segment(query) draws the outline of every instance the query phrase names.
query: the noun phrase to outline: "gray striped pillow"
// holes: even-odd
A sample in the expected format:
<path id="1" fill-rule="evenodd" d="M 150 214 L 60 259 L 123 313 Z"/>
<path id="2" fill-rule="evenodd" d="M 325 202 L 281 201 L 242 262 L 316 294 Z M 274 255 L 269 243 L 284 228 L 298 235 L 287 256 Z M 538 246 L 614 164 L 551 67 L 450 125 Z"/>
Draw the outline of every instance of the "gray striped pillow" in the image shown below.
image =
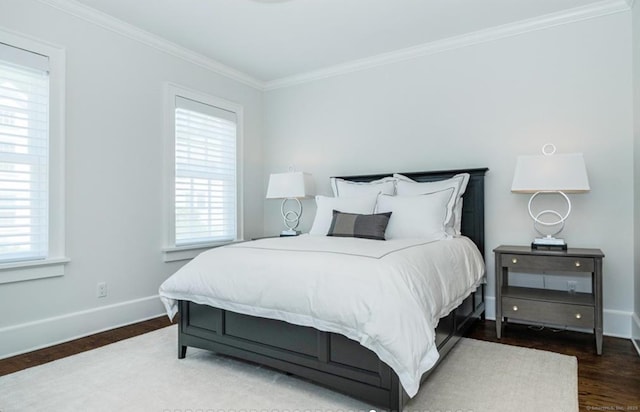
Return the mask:
<path id="1" fill-rule="evenodd" d="M 361 214 L 343 213 L 333 209 L 333 219 L 329 230 L 326 236 L 343 237 L 352 237 L 379 240 L 385 240 L 385 232 L 392 212 L 376 214 Z"/>

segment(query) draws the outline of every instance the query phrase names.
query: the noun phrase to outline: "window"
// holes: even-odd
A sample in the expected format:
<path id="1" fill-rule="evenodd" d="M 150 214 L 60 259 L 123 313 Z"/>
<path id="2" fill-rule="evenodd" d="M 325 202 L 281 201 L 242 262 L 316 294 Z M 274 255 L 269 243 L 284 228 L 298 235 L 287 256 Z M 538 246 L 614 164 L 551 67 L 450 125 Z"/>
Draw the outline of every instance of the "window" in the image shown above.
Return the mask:
<path id="1" fill-rule="evenodd" d="M 166 261 L 179 260 L 191 258 L 204 249 L 238 240 L 241 236 L 239 189 L 239 149 L 242 108 L 235 104 L 173 85 L 167 85 L 167 147 L 170 152 L 169 196 L 171 207 L 169 219 L 170 224 L 168 240 L 169 246 L 164 250 Z"/>
<path id="2" fill-rule="evenodd" d="M 48 255 L 48 139 L 49 87 L 48 58 L 8 46 L 0 44 L 0 138 L 0 262 L 45 259 Z"/>
<path id="3" fill-rule="evenodd" d="M 60 50 L 0 31 L 0 283 L 62 275 L 64 263 L 68 261 L 64 256 L 64 226 L 62 204 L 63 194 L 62 153 L 62 126 L 63 54 Z"/>

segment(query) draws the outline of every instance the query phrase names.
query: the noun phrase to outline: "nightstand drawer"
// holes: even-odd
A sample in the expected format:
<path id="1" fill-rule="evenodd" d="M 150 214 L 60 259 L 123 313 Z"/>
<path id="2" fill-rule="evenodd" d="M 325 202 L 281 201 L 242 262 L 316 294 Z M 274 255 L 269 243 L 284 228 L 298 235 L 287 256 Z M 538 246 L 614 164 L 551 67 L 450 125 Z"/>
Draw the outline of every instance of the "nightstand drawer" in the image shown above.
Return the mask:
<path id="1" fill-rule="evenodd" d="M 594 308 L 590 306 L 567 304 L 507 297 L 502 297 L 502 315 L 505 317 L 544 323 L 548 323 L 565 326 L 570 326 L 588 328 L 594 328 Z"/>
<path id="2" fill-rule="evenodd" d="M 587 272 L 594 272 L 594 260 L 591 258 L 563 256 L 545 256 L 527 255 L 503 254 L 501 263 L 503 267 L 507 267 L 513 271 L 524 270 L 564 271 Z"/>

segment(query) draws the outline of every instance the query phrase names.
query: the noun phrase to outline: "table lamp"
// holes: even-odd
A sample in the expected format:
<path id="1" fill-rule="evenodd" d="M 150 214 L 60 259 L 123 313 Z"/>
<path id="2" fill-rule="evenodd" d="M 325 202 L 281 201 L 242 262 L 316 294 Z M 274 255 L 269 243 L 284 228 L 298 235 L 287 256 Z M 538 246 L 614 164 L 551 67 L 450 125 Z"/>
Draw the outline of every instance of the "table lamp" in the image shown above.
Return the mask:
<path id="1" fill-rule="evenodd" d="M 566 154 L 555 154 L 556 148 L 551 144 L 545 144 L 542 149 L 542 155 L 536 155 L 518 156 L 511 189 L 515 193 L 532 193 L 528 206 L 529 213 L 534 222 L 534 228 L 542 237 L 534 239 L 532 243 L 532 249 L 566 250 L 567 246 L 565 240 L 554 237 L 563 230 L 565 222 L 571 211 L 571 202 L 567 194 L 574 193 L 584 193 L 590 190 L 584 159 L 582 153 Z M 533 200 L 541 194 L 557 194 L 563 197 L 568 207 L 564 215 L 555 210 L 545 209 L 536 214 L 532 211 Z M 554 226 L 559 226 L 558 230 L 550 234 L 544 234 L 537 225 L 549 227 Z M 557 220 L 549 222 L 539 219 L 545 215 L 555 215 Z"/>
<path id="2" fill-rule="evenodd" d="M 314 184 L 310 173 L 300 172 L 288 172 L 286 173 L 276 173 L 270 175 L 266 198 L 269 199 L 283 199 L 281 206 L 281 212 L 286 229 L 280 233 L 281 236 L 295 236 L 301 233 L 295 229 L 298 227 L 302 213 L 302 204 L 299 199 L 311 196 L 315 193 Z M 297 210 L 285 210 L 285 206 L 288 200 L 293 200 L 297 202 Z"/>

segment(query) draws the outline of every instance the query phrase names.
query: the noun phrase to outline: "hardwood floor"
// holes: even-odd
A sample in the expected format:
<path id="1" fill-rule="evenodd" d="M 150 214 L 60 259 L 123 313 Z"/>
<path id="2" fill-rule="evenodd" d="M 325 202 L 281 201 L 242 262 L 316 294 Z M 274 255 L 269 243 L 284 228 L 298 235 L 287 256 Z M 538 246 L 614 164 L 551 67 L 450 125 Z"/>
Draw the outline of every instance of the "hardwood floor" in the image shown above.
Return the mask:
<path id="1" fill-rule="evenodd" d="M 555 332 L 549 329 L 535 330 L 524 325 L 510 324 L 506 327 L 501 340 L 497 341 L 494 321 L 480 321 L 474 324 L 467 336 L 476 339 L 550 351 L 578 357 L 579 400 L 581 411 L 640 411 L 640 357 L 629 340 L 605 337 L 602 356 L 596 355 L 593 335 L 567 331 Z M 6 359 L 0 361 L 0 376 L 12 373 L 72 355 L 155 330 L 170 325 L 168 318 L 164 316 L 151 320 L 101 333 L 66 343 Z"/>
<path id="2" fill-rule="evenodd" d="M 1 360 L 0 361 L 0 376 L 1 376 L 70 356 L 86 351 L 100 347 L 122 340 L 156 330 L 171 324 L 167 316 L 163 316 L 143 322 L 118 328 L 68 342 Z"/>

